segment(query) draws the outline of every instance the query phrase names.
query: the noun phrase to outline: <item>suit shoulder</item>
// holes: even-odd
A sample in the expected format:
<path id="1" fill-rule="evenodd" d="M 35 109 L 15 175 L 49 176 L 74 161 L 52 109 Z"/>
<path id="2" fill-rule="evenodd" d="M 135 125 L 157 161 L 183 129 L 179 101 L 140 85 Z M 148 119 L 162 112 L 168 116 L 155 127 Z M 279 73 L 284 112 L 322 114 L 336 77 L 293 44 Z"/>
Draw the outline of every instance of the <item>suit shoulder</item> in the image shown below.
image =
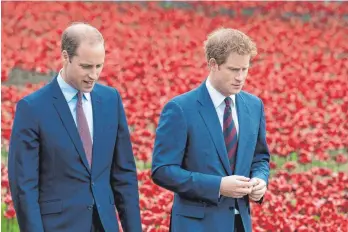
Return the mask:
<path id="1" fill-rule="evenodd" d="M 98 93 L 101 97 L 106 98 L 116 98 L 120 97 L 120 93 L 119 92 L 116 88 L 105 85 L 98 83 L 96 83 L 94 87 L 94 88 Z"/>
<path id="2" fill-rule="evenodd" d="M 117 92 L 116 88 L 105 85 L 100 83 L 96 83 L 94 87 L 96 89 L 94 90 L 101 91 L 106 93 L 110 93 L 108 94 L 112 93 L 115 94 L 115 89 L 117 93 L 118 91 Z"/>
<path id="3" fill-rule="evenodd" d="M 196 88 L 182 94 L 176 96 L 169 100 L 169 102 L 174 102 L 181 106 L 190 105 L 192 106 L 192 103 L 197 100 L 197 89 L 199 88 Z"/>
<path id="4" fill-rule="evenodd" d="M 252 94 L 245 91 L 241 91 L 240 93 L 243 98 L 248 102 L 254 104 L 259 104 L 263 101 L 260 98 Z"/>
<path id="5" fill-rule="evenodd" d="M 43 103 L 47 101 L 48 97 L 52 96 L 51 95 L 50 87 L 49 84 L 46 84 L 46 85 L 25 96 L 21 99 L 18 101 L 25 101 L 32 106 L 42 106 Z"/>

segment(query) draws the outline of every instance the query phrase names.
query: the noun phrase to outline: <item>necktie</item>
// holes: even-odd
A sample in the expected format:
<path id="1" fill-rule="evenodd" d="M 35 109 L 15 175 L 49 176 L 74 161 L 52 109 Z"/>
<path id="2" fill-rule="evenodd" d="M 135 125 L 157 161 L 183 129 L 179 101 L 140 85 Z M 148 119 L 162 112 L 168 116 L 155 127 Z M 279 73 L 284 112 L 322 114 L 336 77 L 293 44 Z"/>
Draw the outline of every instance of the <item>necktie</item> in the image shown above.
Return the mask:
<path id="1" fill-rule="evenodd" d="M 83 94 L 80 90 L 77 95 L 78 97 L 76 113 L 78 131 L 83 144 L 83 145 L 86 155 L 87 160 L 91 168 L 92 156 L 92 141 L 87 121 L 83 108 L 82 104 L 82 100 Z"/>
<path id="2" fill-rule="evenodd" d="M 233 174 L 234 172 L 235 164 L 236 160 L 236 156 L 238 141 L 237 133 L 235 125 L 233 121 L 232 115 L 231 104 L 232 100 L 230 97 L 226 97 L 224 101 L 225 101 L 226 106 L 224 111 L 223 122 L 223 132 L 227 153 L 231 168 Z"/>

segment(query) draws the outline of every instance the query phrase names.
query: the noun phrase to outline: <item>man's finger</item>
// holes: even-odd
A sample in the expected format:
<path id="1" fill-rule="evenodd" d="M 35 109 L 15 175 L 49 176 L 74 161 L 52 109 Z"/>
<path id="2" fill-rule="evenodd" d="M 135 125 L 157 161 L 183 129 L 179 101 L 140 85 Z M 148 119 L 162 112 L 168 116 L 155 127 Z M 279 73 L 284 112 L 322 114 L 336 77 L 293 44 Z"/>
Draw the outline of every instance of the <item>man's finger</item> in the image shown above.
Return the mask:
<path id="1" fill-rule="evenodd" d="M 252 198 L 259 200 L 264 194 L 256 194 L 252 193 L 254 194 L 250 195 Z"/>
<path id="2" fill-rule="evenodd" d="M 235 192 L 232 192 L 229 196 L 229 197 L 236 198 L 240 198 L 246 196 L 244 195 L 248 195 L 247 194 Z"/>
<path id="3" fill-rule="evenodd" d="M 250 183 L 254 184 L 252 185 L 255 186 L 260 182 L 256 179 L 254 178 L 250 180 Z"/>
<path id="4" fill-rule="evenodd" d="M 233 192 L 236 192 L 238 194 L 246 194 L 244 195 L 249 194 L 252 192 L 252 188 L 238 188 Z"/>
<path id="5" fill-rule="evenodd" d="M 263 189 L 266 185 L 262 182 L 260 182 L 260 183 L 253 187 L 253 191 L 257 191 Z"/>
<path id="6" fill-rule="evenodd" d="M 266 187 L 261 188 L 263 189 L 254 189 L 253 188 L 252 193 L 257 195 L 262 194 L 266 191 Z"/>
<path id="7" fill-rule="evenodd" d="M 253 185 L 254 184 L 250 182 L 240 181 L 237 180 L 236 183 L 237 181 L 237 186 L 240 188 L 251 188 Z"/>
<path id="8" fill-rule="evenodd" d="M 236 190 L 235 192 L 234 190 L 234 195 L 242 195 L 244 196 L 251 193 L 249 192 L 245 192 L 245 190 Z"/>
<path id="9" fill-rule="evenodd" d="M 249 198 L 254 201 L 255 201 L 255 202 L 260 200 L 261 198 L 262 197 L 258 198 Z"/>
<path id="10" fill-rule="evenodd" d="M 257 201 L 258 199 L 259 198 L 255 195 L 249 195 L 249 198 L 254 201 Z"/>
<path id="11" fill-rule="evenodd" d="M 253 193 L 248 196 L 258 200 L 259 200 L 264 194 L 265 193 L 257 194 L 253 192 Z"/>
<path id="12" fill-rule="evenodd" d="M 245 182 L 249 182 L 250 178 L 243 176 L 235 175 L 236 180 L 237 180 Z"/>

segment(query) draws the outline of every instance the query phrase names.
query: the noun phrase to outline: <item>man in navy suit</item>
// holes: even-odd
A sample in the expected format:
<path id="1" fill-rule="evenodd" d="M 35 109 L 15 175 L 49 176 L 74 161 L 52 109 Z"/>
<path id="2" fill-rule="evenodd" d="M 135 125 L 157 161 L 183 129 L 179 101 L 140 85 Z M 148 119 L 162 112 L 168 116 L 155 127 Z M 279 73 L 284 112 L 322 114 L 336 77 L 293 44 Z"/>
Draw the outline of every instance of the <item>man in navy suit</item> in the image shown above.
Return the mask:
<path id="1" fill-rule="evenodd" d="M 210 72 L 208 78 L 199 87 L 172 99 L 165 106 L 161 114 L 157 130 L 153 155 L 152 176 L 155 183 L 169 190 L 174 192 L 174 201 L 171 216 L 171 223 L 170 228 L 172 232 L 211 232 L 252 231 L 249 199 L 261 203 L 266 190 L 269 174 L 269 161 L 270 157 L 266 139 L 265 117 L 263 103 L 258 97 L 241 90 L 245 82 L 251 60 L 257 53 L 256 46 L 247 35 L 237 30 L 231 29 L 220 29 L 210 34 L 205 44 L 205 52 Z"/>
<path id="2" fill-rule="evenodd" d="M 21 231 L 30 232 L 84 232 L 119 231 L 115 207 L 117 208 L 124 232 L 141 232 L 141 226 L 137 176 L 135 163 L 125 113 L 120 95 L 116 89 L 96 83 L 102 70 L 105 56 L 104 39 L 100 32 L 90 25 L 82 23 L 75 23 L 67 28 L 62 34 L 62 52 L 63 68 L 52 82 L 18 102 L 10 142 L 8 170 L 12 197 Z"/>

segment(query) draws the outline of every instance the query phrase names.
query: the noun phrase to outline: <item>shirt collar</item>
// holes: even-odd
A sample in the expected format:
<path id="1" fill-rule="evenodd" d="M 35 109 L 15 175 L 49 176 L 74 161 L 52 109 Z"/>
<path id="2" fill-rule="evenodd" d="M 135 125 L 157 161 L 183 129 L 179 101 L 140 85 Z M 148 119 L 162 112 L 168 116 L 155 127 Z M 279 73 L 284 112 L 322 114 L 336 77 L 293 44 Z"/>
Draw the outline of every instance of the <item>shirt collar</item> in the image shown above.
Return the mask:
<path id="1" fill-rule="evenodd" d="M 57 80 L 58 84 L 62 91 L 65 98 L 68 103 L 73 99 L 74 99 L 78 91 L 78 90 L 74 88 L 70 85 L 62 78 L 61 73 L 62 70 L 60 70 L 58 76 L 57 75 Z M 85 100 L 90 101 L 91 98 L 90 93 L 84 93 L 84 99 L 87 99 Z"/>
<path id="2" fill-rule="evenodd" d="M 213 87 L 210 81 L 210 78 L 208 77 L 206 82 L 206 86 L 210 96 L 214 105 L 215 109 L 219 107 L 224 101 L 225 98 L 227 98 L 223 95 L 217 90 Z M 235 94 L 231 95 L 230 96 L 232 100 L 232 106 L 235 106 Z"/>

